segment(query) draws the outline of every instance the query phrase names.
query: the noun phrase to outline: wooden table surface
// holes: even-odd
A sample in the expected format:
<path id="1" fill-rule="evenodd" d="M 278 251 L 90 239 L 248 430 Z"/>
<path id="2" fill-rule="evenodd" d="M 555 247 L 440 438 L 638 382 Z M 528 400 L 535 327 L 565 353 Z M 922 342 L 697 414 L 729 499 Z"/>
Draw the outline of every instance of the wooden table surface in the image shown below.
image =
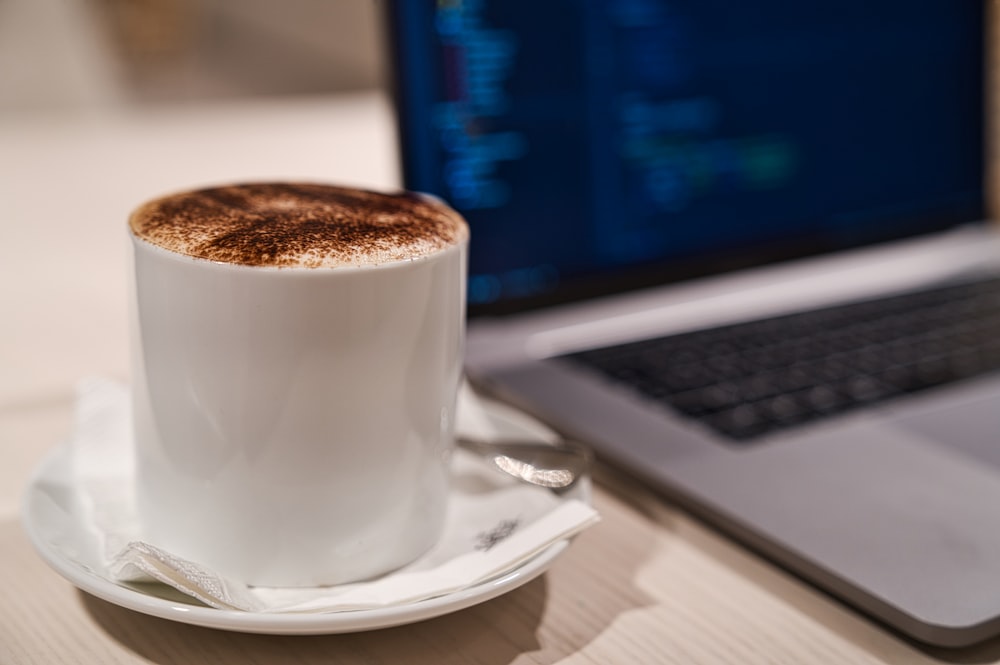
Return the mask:
<path id="1" fill-rule="evenodd" d="M 126 215 L 141 200 L 172 190 L 215 183 L 264 178 L 301 178 L 387 188 L 398 183 L 391 118 L 385 99 L 371 95 L 63 116 L 0 117 L 0 532 L 0 665 L 83 663 L 469 663 L 487 665 L 514 663 L 1000 663 L 1000 639 L 969 649 L 949 651 L 918 646 L 877 625 L 751 553 L 610 469 L 598 468 L 595 502 L 604 520 L 579 538 L 545 575 L 504 596 L 460 612 L 408 626 L 355 634 L 299 637 L 239 634 L 180 624 L 126 610 L 75 589 L 36 556 L 20 523 L 19 502 L 30 474 L 49 449 L 70 432 L 74 382 L 88 374 L 128 379 L 126 312 Z"/>

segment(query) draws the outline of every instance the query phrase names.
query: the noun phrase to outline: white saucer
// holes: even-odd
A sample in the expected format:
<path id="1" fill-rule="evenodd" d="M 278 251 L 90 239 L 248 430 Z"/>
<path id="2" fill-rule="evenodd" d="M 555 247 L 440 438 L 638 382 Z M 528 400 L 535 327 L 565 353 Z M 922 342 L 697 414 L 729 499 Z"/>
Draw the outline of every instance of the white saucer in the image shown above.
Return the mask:
<path id="1" fill-rule="evenodd" d="M 79 496 L 68 470 L 68 447 L 59 445 L 43 462 L 32 477 L 22 502 L 22 520 L 32 543 L 43 559 L 57 572 L 81 590 L 119 606 L 150 615 L 193 625 L 243 632 L 274 634 L 334 634 L 377 629 L 415 622 L 447 614 L 494 598 L 519 587 L 544 573 L 569 545 L 567 540 L 557 542 L 515 569 L 499 577 L 458 592 L 405 605 L 379 609 L 305 614 L 255 613 L 209 608 L 162 584 L 122 585 L 96 572 L 88 563 L 99 560 L 92 541 L 74 523 Z M 501 432 L 509 436 L 547 438 L 538 425 L 521 414 L 501 405 L 487 404 L 488 415 Z M 591 488 L 589 479 L 583 478 L 565 497 L 591 502 Z"/>

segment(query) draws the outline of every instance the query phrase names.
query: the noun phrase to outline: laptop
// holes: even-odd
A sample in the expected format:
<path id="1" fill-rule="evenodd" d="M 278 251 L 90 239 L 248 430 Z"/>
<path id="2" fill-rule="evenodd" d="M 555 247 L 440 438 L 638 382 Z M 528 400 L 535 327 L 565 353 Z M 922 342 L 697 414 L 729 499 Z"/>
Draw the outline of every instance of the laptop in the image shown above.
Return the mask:
<path id="1" fill-rule="evenodd" d="M 467 373 L 473 382 L 593 446 L 601 459 L 623 469 L 719 529 L 865 614 L 921 642 L 963 646 L 1000 634 L 1000 246 L 986 207 L 985 2 L 970 0 L 853 0 L 828 6 L 760 0 L 620 0 L 538 3 L 456 0 L 447 2 L 397 2 L 388 4 L 404 185 L 442 197 L 467 216 L 472 232 L 468 294 Z"/>

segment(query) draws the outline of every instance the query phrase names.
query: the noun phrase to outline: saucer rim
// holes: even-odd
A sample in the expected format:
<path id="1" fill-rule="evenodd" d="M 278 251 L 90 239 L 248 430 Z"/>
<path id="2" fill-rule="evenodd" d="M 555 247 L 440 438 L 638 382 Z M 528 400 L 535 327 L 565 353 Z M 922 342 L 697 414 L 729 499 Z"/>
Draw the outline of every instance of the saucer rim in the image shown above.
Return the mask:
<path id="1" fill-rule="evenodd" d="M 399 626 L 445 615 L 487 601 L 514 590 L 543 574 L 568 547 L 571 539 L 565 539 L 554 543 L 512 570 L 463 590 L 399 606 L 327 613 L 258 613 L 221 609 L 169 600 L 115 583 L 67 556 L 45 537 L 38 501 L 44 497 L 38 486 L 49 469 L 59 463 L 69 448 L 63 443 L 54 447 L 36 467 L 25 489 L 21 506 L 21 522 L 34 548 L 46 564 L 78 589 L 115 605 L 144 614 L 191 625 L 237 632 L 282 635 L 314 635 L 358 632 Z M 563 498 L 580 500 L 590 505 L 592 489 L 590 477 L 583 477 Z M 505 420 L 516 429 L 523 429 L 500 409 L 490 415 Z"/>

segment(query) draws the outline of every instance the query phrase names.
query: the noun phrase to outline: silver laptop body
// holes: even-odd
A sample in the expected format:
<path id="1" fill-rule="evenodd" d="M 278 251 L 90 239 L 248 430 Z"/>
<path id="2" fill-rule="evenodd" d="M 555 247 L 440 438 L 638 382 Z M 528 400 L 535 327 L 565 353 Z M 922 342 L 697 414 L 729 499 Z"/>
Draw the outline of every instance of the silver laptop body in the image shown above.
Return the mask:
<path id="1" fill-rule="evenodd" d="M 591 443 L 602 458 L 638 477 L 704 519 L 856 607 L 922 641 L 951 647 L 976 642 L 1000 632 L 1000 376 L 994 375 L 904 397 L 763 437 L 751 444 L 737 446 L 711 430 L 559 357 L 580 350 L 903 291 L 998 268 L 1000 245 L 990 226 L 978 226 L 886 247 L 700 280 L 693 283 L 495 321 L 471 322 L 468 339 L 469 378 L 491 392 L 534 413 L 568 435 Z"/>
<path id="2" fill-rule="evenodd" d="M 982 100 L 985 3 L 948 0 L 851 0 L 832 7 L 767 0 L 613 1 L 586 3 L 414 3 L 398 0 L 385 6 L 394 64 L 403 176 L 407 188 L 439 195 L 465 214 L 472 230 L 467 369 L 471 381 L 595 447 L 600 459 L 625 470 L 726 533 L 886 625 L 924 642 L 959 647 L 1000 633 L 1000 374 L 986 373 L 737 441 L 573 359 L 580 352 L 971 280 L 1000 270 L 1000 240 L 983 217 Z M 664 273 L 638 290 L 619 289 L 618 276 L 652 266 L 669 272 L 679 265 L 696 277 Z M 798 258 L 776 263 L 791 247 Z"/>

